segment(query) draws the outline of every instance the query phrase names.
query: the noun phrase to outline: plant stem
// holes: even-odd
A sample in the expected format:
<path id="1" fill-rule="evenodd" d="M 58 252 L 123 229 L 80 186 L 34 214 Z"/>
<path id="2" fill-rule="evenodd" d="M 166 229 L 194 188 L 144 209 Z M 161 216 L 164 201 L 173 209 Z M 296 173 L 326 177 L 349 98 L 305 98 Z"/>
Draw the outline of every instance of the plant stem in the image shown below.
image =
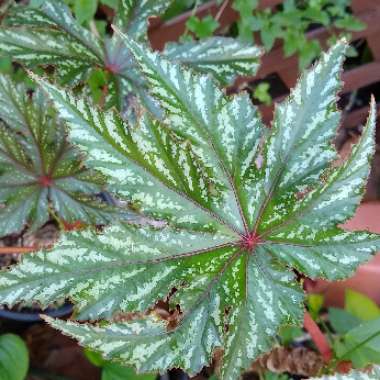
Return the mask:
<path id="1" fill-rule="evenodd" d="M 219 21 L 219 20 L 223 13 L 229 2 L 229 0 L 225 0 L 219 9 L 215 17 L 215 21 Z"/>
<path id="2" fill-rule="evenodd" d="M 8 247 L 0 247 L 0 255 L 11 254 L 21 254 L 30 253 L 38 250 L 39 249 L 37 246 L 23 247 L 14 247 L 10 246 Z"/>
<path id="3" fill-rule="evenodd" d="M 325 336 L 322 332 L 319 327 L 314 320 L 313 320 L 308 312 L 305 312 L 304 319 L 304 326 L 310 335 L 316 346 L 319 352 L 320 352 L 325 363 L 329 363 L 332 358 L 332 351 L 329 343 Z"/>

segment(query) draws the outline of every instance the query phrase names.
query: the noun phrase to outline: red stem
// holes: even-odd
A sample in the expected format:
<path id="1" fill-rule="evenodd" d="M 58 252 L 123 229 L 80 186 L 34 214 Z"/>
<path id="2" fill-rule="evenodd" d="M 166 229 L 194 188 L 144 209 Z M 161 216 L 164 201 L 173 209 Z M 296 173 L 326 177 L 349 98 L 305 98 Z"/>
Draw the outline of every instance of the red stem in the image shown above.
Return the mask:
<path id="1" fill-rule="evenodd" d="M 39 248 L 35 246 L 29 247 L 25 247 L 7 246 L 5 247 L 0 247 L 0 255 L 5 254 L 19 254 L 30 253 L 38 250 Z"/>
<path id="2" fill-rule="evenodd" d="M 325 363 L 328 363 L 332 358 L 332 351 L 329 343 L 327 339 L 319 327 L 316 323 L 312 318 L 308 312 L 305 312 L 304 317 L 304 326 L 310 335 L 318 350 L 320 352 Z"/>
<path id="3" fill-rule="evenodd" d="M 81 229 L 84 225 L 81 221 L 69 222 L 63 220 L 63 224 L 65 232 L 66 231 L 73 231 Z"/>

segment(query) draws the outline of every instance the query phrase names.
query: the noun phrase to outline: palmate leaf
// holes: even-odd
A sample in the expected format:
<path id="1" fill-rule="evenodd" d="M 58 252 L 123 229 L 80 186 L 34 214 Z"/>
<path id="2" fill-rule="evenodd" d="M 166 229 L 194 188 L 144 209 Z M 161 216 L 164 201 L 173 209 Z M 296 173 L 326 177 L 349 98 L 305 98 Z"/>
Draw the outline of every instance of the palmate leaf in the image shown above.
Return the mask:
<path id="1" fill-rule="evenodd" d="M 100 233 L 88 231 L 69 234 L 52 250 L 25 257 L 21 263 L 0 276 L 0 301 L 9 305 L 22 301 L 39 301 L 44 307 L 53 300 L 69 297 L 76 305 L 76 317 L 80 320 L 106 319 L 119 312 L 143 312 L 152 308 L 157 300 L 167 298 L 171 306 L 179 305 L 181 313 L 179 323 L 171 329 L 152 312 L 123 323 L 104 322 L 99 326 L 49 320 L 52 324 L 68 334 L 77 337 L 83 344 L 127 365 L 133 365 L 140 371 L 164 370 L 173 367 L 181 367 L 191 374 L 195 374 L 210 361 L 214 348 L 223 347 L 222 379 L 235 379 L 260 355 L 270 349 L 280 327 L 286 323 L 300 323 L 303 316 L 303 293 L 292 269 L 311 277 L 344 278 L 380 248 L 380 236 L 363 232 L 345 232 L 337 226 L 352 216 L 363 192 L 374 149 L 375 103 L 371 103 L 371 111 L 361 139 L 344 165 L 335 168 L 332 140 L 339 121 L 335 96 L 340 88 L 339 75 L 346 46 L 341 41 L 324 55 L 319 63 L 303 76 L 289 98 L 277 107 L 274 125 L 269 136 L 247 94 L 227 97 L 208 75 L 199 75 L 152 52 L 121 35 L 128 45 L 145 76 L 151 92 L 165 112 L 165 118 L 159 122 L 144 114 L 137 126 L 131 126 L 112 111 L 102 112 L 87 102 L 39 78 L 35 78 L 52 100 L 61 118 L 67 122 L 70 139 L 87 153 L 86 164 L 109 177 L 113 190 L 146 216 L 160 220 L 160 224 L 116 224 Z"/>
<path id="2" fill-rule="evenodd" d="M 95 199 L 96 195 L 105 186 L 105 177 L 91 169 L 86 169 L 78 152 L 67 143 L 63 124 L 58 120 L 55 112 L 46 100 L 46 96 L 39 90 L 30 98 L 24 85 L 14 85 L 10 79 L 3 76 L 0 80 L 0 117 L 3 122 L 0 127 L 0 236 L 20 231 L 27 222 L 35 229 L 44 224 L 49 218 L 50 202 L 52 207 L 61 219 L 71 223 L 78 220 L 88 223 L 95 223 L 102 224 L 113 218 L 110 207 Z"/>
<path id="3" fill-rule="evenodd" d="M 135 40 L 146 40 L 147 36 L 148 18 L 152 16 L 164 14 L 166 10 L 170 7 L 174 0 L 119 0 L 119 8 L 116 13 L 116 17 L 115 24 L 131 37 Z"/>
<path id="4" fill-rule="evenodd" d="M 0 29 L 0 53 L 12 56 L 14 60 L 30 68 L 38 66 L 49 67 L 54 65 L 56 74 L 62 83 L 70 83 L 75 84 L 88 78 L 95 69 L 104 70 L 110 78 L 106 103 L 108 107 L 115 105 L 124 112 L 126 100 L 132 94 L 139 97 L 142 103 L 152 112 L 158 115 L 157 106 L 147 94 L 145 83 L 129 50 L 117 35 L 100 38 L 79 24 L 65 4 L 60 0 L 46 0 L 37 8 L 14 5 L 6 19 L 6 26 Z M 200 71 L 209 72 L 225 85 L 237 75 L 252 75 L 256 72 L 261 51 L 258 47 L 249 46 L 233 39 L 218 37 L 203 42 L 172 46 L 167 52 L 169 57 L 186 64 Z M 137 0 L 121 0 L 115 23 L 132 38 L 140 40 L 147 40 L 147 17 L 163 12 L 170 4 L 172 0 Z M 189 48 L 193 56 L 190 60 L 186 52 Z"/>
<path id="5" fill-rule="evenodd" d="M 262 50 L 256 46 L 249 44 L 245 44 L 238 40 L 233 38 L 213 37 L 198 41 L 193 41 L 182 43 L 173 43 L 167 44 L 163 53 L 169 59 L 173 61 L 178 61 L 191 67 L 198 71 L 206 73 L 211 72 L 216 79 L 221 83 L 225 85 L 231 84 L 237 75 L 252 75 L 252 72 L 256 72 L 259 66 L 259 58 L 262 54 Z"/>

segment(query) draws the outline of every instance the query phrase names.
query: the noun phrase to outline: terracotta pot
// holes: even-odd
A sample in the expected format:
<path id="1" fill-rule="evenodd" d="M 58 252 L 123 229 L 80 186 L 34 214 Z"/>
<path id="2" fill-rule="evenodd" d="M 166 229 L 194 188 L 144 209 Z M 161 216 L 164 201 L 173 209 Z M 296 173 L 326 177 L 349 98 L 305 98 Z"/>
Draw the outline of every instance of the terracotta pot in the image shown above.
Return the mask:
<path id="1" fill-rule="evenodd" d="M 319 280 L 308 288 L 309 292 L 324 294 L 325 298 L 325 306 L 343 307 L 344 303 L 344 297 L 345 289 L 349 288 L 362 293 L 368 296 L 380 305 L 380 252 L 371 261 L 359 267 L 354 276 L 344 281 L 331 282 Z M 372 232 L 380 233 L 380 202 L 368 202 L 361 205 L 358 209 L 354 217 L 344 225 L 344 228 L 351 231 L 358 230 L 368 230 Z"/>

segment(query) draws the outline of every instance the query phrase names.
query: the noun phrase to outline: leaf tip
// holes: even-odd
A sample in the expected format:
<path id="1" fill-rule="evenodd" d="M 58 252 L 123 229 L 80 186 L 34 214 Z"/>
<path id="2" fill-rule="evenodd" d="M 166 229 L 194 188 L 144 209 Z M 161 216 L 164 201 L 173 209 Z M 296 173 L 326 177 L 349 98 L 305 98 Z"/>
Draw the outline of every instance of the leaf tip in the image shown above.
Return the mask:
<path id="1" fill-rule="evenodd" d="M 43 314 L 39 314 L 39 316 L 43 321 L 49 323 L 50 325 L 53 320 L 53 318 L 48 316 L 48 315 Z"/>

